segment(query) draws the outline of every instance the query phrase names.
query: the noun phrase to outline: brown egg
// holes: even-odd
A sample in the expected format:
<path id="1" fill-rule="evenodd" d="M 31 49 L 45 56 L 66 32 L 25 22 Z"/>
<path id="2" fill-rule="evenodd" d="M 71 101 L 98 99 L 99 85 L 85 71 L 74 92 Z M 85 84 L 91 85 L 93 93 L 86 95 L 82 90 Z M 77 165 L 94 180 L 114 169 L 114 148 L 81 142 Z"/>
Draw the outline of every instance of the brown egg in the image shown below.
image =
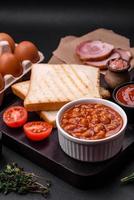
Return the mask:
<path id="1" fill-rule="evenodd" d="M 29 60 L 33 63 L 37 63 L 35 62 L 39 61 L 39 56 L 37 47 L 31 42 L 27 41 L 23 41 L 17 45 L 15 49 L 15 53 L 14 51 L 15 54 L 21 62 L 24 60 Z"/>
<path id="2" fill-rule="evenodd" d="M 12 51 L 13 53 L 15 48 L 15 43 L 12 37 L 6 33 L 0 33 L 0 41 L 8 41 L 9 44 Z"/>
<path id="3" fill-rule="evenodd" d="M 5 84 L 4 79 L 0 73 L 0 91 L 4 89 Z"/>
<path id="4" fill-rule="evenodd" d="M 23 68 L 21 63 L 15 55 L 11 53 L 5 53 L 1 55 L 0 58 L 0 72 L 2 75 L 3 76 L 7 74 L 10 74 L 14 76 L 15 77 L 17 77 L 21 75 L 23 71 Z"/>

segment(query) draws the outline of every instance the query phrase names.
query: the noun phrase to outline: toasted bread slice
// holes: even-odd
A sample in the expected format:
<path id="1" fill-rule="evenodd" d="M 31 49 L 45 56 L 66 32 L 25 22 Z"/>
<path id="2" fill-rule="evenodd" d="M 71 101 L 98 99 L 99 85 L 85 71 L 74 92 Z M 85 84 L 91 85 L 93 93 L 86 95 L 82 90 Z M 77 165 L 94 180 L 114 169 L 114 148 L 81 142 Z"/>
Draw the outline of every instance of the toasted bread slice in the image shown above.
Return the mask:
<path id="1" fill-rule="evenodd" d="M 25 82 L 20 82 L 13 85 L 12 86 L 12 90 L 14 94 L 23 100 L 24 100 L 28 92 L 30 81 L 23 81 Z M 52 127 L 56 127 L 55 118 L 56 120 L 56 115 L 58 111 L 42 111 L 38 112 L 39 116 L 44 120 L 48 122 L 54 126 Z"/>
<path id="2" fill-rule="evenodd" d="M 48 122 L 54 126 L 52 127 L 56 127 L 56 116 L 58 112 L 59 111 L 41 111 L 40 110 L 39 115 L 43 120 Z"/>
<path id="3" fill-rule="evenodd" d="M 14 94 L 20 98 L 20 99 L 24 100 L 28 92 L 30 81 L 24 81 L 22 82 L 16 83 L 11 86 L 11 88 Z"/>
<path id="4" fill-rule="evenodd" d="M 14 94 L 23 100 L 24 100 L 28 92 L 28 88 L 29 88 L 30 81 L 26 81 L 24 82 L 20 82 L 13 85 L 12 86 L 12 90 Z M 56 117 L 56 115 L 58 111 L 41 111 L 39 112 L 38 112 L 41 118 L 46 121 L 50 123 L 55 127 L 56 125 L 55 121 Z M 102 87 L 100 87 L 100 93 L 102 97 L 102 98 L 106 99 L 110 98 L 110 92 L 104 88 Z"/>
<path id="5" fill-rule="evenodd" d="M 100 85 L 100 81 L 99 80 L 100 76 L 99 69 L 96 68 L 83 65 L 79 65 L 71 64 L 73 65 L 63 64 L 52 65 L 48 64 L 33 64 L 32 69 L 30 84 L 28 93 L 24 101 L 24 105 L 28 111 L 38 111 L 43 110 L 50 111 L 57 110 L 70 101 L 84 97 L 101 97 L 99 91 Z"/>
<path id="6" fill-rule="evenodd" d="M 14 94 L 23 100 L 24 100 L 28 92 L 29 87 L 30 83 L 30 81 L 25 81 L 17 83 L 16 82 L 13 86 L 12 84 L 12 90 Z M 103 99 L 109 99 L 111 96 L 109 90 L 105 89 L 104 87 L 100 87 L 100 94 Z"/>

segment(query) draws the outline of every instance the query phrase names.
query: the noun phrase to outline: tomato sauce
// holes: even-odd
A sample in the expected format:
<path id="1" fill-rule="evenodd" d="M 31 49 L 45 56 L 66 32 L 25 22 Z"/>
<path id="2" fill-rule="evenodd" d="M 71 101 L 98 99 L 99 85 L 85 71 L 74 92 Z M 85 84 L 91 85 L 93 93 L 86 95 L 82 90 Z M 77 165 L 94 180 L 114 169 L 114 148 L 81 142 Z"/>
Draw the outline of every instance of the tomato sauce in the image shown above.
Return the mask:
<path id="1" fill-rule="evenodd" d="M 116 99 L 123 104 L 129 106 L 134 107 L 134 84 L 129 84 L 131 85 L 127 85 L 123 87 L 122 87 L 117 91 L 116 95 Z"/>
<path id="2" fill-rule="evenodd" d="M 129 68 L 128 62 L 120 58 L 121 59 L 118 58 L 116 59 L 110 60 L 108 66 L 109 64 L 109 69 L 112 71 L 121 71 Z"/>
<path id="3" fill-rule="evenodd" d="M 64 114 L 62 115 L 60 123 L 62 128 L 69 134 L 77 138 L 84 139 L 93 140 L 102 139 L 110 136 L 116 133 L 122 128 L 123 122 L 122 118 L 116 111 L 109 107 L 102 104 L 92 103 L 87 103 L 85 104 L 78 104 L 64 112 Z"/>

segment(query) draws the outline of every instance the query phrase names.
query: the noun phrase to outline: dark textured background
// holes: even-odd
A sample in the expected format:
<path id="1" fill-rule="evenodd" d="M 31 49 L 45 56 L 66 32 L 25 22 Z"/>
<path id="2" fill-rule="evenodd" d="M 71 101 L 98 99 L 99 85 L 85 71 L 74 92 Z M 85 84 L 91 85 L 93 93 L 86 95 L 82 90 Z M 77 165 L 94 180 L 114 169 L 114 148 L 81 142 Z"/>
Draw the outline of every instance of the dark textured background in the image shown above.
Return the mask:
<path id="1" fill-rule="evenodd" d="M 82 35 L 94 29 L 101 27 L 112 29 L 117 32 L 130 38 L 134 47 L 134 25 L 133 21 L 134 17 L 134 6 L 128 1 L 124 3 L 120 1 L 89 1 L 88 3 L 84 1 L 79 2 L 65 2 L 64 5 L 57 2 L 55 4 L 51 1 L 42 3 L 39 0 L 34 2 L 26 0 L 28 1 L 20 1 L 16 4 L 10 1 L 1 2 L 0 9 L 0 32 L 7 32 L 13 36 L 17 42 L 24 40 L 30 40 L 34 42 L 44 54 L 47 61 L 51 56 L 52 51 L 56 48 L 61 37 L 74 34 L 77 35 Z M 15 161 L 26 169 L 34 172 L 42 176 L 46 177 L 52 181 L 52 189 L 50 197 L 47 199 L 58 200 L 74 200 L 72 199 L 81 200 L 90 200 L 88 199 L 96 200 L 100 199 L 107 200 L 134 200 L 134 185 L 124 186 L 120 186 L 120 178 L 125 175 L 126 175 L 134 170 L 134 158 L 132 157 L 129 162 L 122 166 L 122 170 L 117 173 L 118 174 L 98 187 L 90 188 L 85 191 L 80 190 L 73 187 L 59 179 L 37 165 L 32 163 L 6 147 L 3 147 L 3 156 L 1 160 L 1 166 L 10 161 Z M 43 197 L 35 195 L 20 196 L 13 194 L 6 196 L 0 195 L 0 200 L 6 200 L 10 199 L 14 200 L 21 199 L 44 199 Z"/>
<path id="2" fill-rule="evenodd" d="M 100 27 L 111 29 L 130 38 L 132 43 L 134 44 L 134 36 L 133 38 L 134 30 L 134 25 L 133 21 L 134 17 L 134 10 L 132 5 L 128 1 L 124 5 L 123 1 L 106 1 L 102 0 L 100 1 L 92 0 L 94 1 L 89 0 L 89 4 L 82 0 L 81 3 L 73 3 L 76 1 L 73 1 L 70 3 L 65 2 L 64 5 L 57 2 L 52 4 L 52 1 L 46 3 L 46 1 L 43 3 L 39 0 L 33 2 L 30 0 L 24 1 L 20 1 L 16 4 L 6 0 L 0 7 L 0 31 L 4 31 L 10 33 L 16 40 L 18 42 L 22 40 L 30 40 L 35 42 L 38 46 L 44 53 L 47 59 L 50 58 L 52 50 L 56 48 L 60 38 L 68 34 L 81 35 Z"/>

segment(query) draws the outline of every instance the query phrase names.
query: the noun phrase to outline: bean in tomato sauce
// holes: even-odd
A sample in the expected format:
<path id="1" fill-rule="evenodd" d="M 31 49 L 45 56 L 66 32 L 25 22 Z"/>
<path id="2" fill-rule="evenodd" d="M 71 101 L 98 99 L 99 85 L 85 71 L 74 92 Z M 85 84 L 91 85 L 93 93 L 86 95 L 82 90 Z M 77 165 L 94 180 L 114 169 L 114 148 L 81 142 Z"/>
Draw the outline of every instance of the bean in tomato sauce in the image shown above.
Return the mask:
<path id="1" fill-rule="evenodd" d="M 93 140 L 102 139 L 110 136 L 116 133 L 122 128 L 123 122 L 122 117 L 114 110 L 106 105 L 94 103 L 87 103 L 85 104 L 79 104 L 72 107 L 64 112 L 61 118 L 61 119 L 60 123 L 62 128 L 69 134 L 74 137 L 82 139 Z"/>

